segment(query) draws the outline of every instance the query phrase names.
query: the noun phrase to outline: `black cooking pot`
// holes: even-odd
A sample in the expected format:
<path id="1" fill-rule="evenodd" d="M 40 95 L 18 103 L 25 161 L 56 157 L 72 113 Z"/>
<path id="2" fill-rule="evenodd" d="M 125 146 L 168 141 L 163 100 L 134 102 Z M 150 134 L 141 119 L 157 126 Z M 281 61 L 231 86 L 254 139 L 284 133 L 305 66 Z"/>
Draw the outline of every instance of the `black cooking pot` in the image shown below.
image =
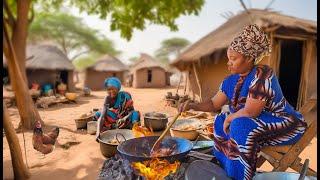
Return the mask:
<path id="1" fill-rule="evenodd" d="M 148 137 L 143 137 L 130 139 L 122 142 L 118 145 L 117 149 L 118 153 L 122 156 L 122 158 L 126 159 L 130 162 L 140 162 L 151 159 L 150 153 L 153 145 L 159 137 L 160 136 L 146 136 Z M 188 140 L 182 138 L 172 137 L 166 137 L 161 141 L 160 146 L 160 148 L 166 148 L 171 147 L 169 148 L 175 147 L 174 154 L 168 156 L 156 157 L 160 159 L 165 159 L 172 163 L 173 162 L 177 160 L 182 161 L 188 153 L 189 153 L 193 146 L 192 142 Z"/>

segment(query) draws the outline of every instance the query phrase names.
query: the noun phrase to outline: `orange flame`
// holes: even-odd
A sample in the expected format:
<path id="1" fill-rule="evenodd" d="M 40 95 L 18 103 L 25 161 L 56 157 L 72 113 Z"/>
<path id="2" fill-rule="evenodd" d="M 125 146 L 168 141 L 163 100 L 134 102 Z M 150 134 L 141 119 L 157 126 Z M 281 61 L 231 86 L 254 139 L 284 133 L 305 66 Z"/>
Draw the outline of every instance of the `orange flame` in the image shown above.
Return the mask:
<path id="1" fill-rule="evenodd" d="M 133 135 L 136 137 L 152 136 L 154 135 L 154 134 L 151 128 L 149 129 L 145 127 L 139 126 L 138 123 L 135 123 L 132 128 Z"/>
<path id="2" fill-rule="evenodd" d="M 148 160 L 143 162 L 144 163 L 138 162 L 136 162 L 132 163 L 132 167 L 136 170 L 138 171 L 139 175 L 143 176 L 148 180 L 158 180 L 163 179 L 171 173 L 175 173 L 179 166 L 180 166 L 180 162 L 178 161 L 173 162 L 175 163 L 170 163 L 170 162 L 164 159 L 165 160 L 161 160 L 157 158 L 153 158 L 155 159 Z"/>

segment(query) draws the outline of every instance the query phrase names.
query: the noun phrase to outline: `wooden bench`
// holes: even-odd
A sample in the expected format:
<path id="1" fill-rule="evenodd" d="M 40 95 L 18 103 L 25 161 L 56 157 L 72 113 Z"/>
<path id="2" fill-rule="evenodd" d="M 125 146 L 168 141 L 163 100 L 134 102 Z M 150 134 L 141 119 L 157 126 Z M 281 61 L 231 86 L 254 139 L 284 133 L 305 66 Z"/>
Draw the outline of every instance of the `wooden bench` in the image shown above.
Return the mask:
<path id="1" fill-rule="evenodd" d="M 263 163 L 267 160 L 273 167 L 273 171 L 286 171 L 289 167 L 298 172 L 300 172 L 304 163 L 301 162 L 301 158 L 299 158 L 300 153 L 308 146 L 312 139 L 316 136 L 317 128 L 317 99 L 311 99 L 302 107 L 300 111 L 303 115 L 308 125 L 308 127 L 304 134 L 298 142 L 292 145 L 278 146 L 268 146 L 262 148 L 258 158 L 257 164 L 257 168 L 261 167 Z M 316 176 L 316 171 L 309 168 L 306 175 Z"/>

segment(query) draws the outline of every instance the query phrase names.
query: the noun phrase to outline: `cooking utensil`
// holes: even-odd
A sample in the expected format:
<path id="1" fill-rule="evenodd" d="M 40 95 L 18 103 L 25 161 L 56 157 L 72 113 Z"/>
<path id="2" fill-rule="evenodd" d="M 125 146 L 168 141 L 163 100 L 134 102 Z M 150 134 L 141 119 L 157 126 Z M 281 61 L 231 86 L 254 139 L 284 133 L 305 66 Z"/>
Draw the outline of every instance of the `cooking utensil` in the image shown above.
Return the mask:
<path id="1" fill-rule="evenodd" d="M 134 136 L 131 130 L 127 129 L 115 129 L 113 130 L 108 130 L 100 134 L 98 140 L 100 144 L 100 150 L 103 156 L 107 158 L 111 157 L 115 155 L 117 151 L 117 148 L 118 144 L 114 144 L 109 142 L 115 139 L 117 139 L 117 141 L 121 140 L 122 139 L 117 137 L 118 135 L 116 134 L 120 134 L 123 135 L 123 140 L 126 141 L 126 140 L 134 138 Z"/>
<path id="2" fill-rule="evenodd" d="M 185 179 L 188 180 L 198 180 L 200 176 L 201 178 L 201 180 L 214 180 L 212 179 L 219 180 L 232 180 L 226 174 L 226 173 L 222 168 L 215 164 L 205 160 L 195 160 L 189 165 L 185 172 Z"/>
<path id="3" fill-rule="evenodd" d="M 156 141 L 152 147 L 151 152 L 153 152 L 155 147 L 157 147 L 168 131 L 175 122 L 177 120 L 181 114 L 181 112 L 179 112 L 174 118 L 172 121 L 163 132 L 160 136 L 158 140 Z M 185 104 L 184 103 L 184 108 L 182 109 L 185 109 L 186 105 L 189 104 L 190 100 L 187 100 Z"/>
<path id="4" fill-rule="evenodd" d="M 144 114 L 144 124 L 146 127 L 150 127 L 155 131 L 159 131 L 165 129 L 166 125 L 168 121 L 168 117 L 167 115 L 163 113 L 149 112 Z"/>
<path id="5" fill-rule="evenodd" d="M 194 140 L 199 136 L 199 132 L 198 131 L 201 127 L 201 123 L 199 120 L 195 119 L 179 119 L 174 123 L 170 129 L 170 133 L 172 137 L 178 137 L 185 138 L 189 140 Z M 193 129 L 180 129 L 184 126 L 191 126 L 195 128 Z"/>
<path id="6" fill-rule="evenodd" d="M 117 148 L 118 153 L 122 156 L 122 158 L 126 159 L 130 162 L 140 162 L 151 159 L 152 157 L 150 156 L 151 152 L 152 145 L 156 142 L 159 137 L 160 136 L 146 136 L 148 137 L 143 137 L 130 139 L 120 143 Z M 168 156 L 156 157 L 160 159 L 165 159 L 169 161 L 169 162 L 173 162 L 176 160 L 183 160 L 188 153 L 189 153 L 192 148 L 193 144 L 188 140 L 182 138 L 170 137 L 166 137 L 160 142 L 159 147 L 162 148 L 170 148 L 175 147 L 174 153 Z"/>

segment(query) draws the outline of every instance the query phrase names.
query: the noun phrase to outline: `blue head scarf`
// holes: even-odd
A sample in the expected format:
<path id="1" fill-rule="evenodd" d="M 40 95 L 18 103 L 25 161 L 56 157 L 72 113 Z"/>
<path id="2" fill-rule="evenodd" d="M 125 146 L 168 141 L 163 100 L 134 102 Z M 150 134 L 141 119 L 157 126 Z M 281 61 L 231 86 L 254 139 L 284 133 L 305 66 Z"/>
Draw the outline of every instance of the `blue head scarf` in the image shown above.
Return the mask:
<path id="1" fill-rule="evenodd" d="M 105 88 L 112 87 L 114 87 L 118 89 L 118 92 L 121 88 L 121 82 L 118 78 L 114 77 L 110 77 L 110 78 L 105 79 L 104 84 Z"/>

